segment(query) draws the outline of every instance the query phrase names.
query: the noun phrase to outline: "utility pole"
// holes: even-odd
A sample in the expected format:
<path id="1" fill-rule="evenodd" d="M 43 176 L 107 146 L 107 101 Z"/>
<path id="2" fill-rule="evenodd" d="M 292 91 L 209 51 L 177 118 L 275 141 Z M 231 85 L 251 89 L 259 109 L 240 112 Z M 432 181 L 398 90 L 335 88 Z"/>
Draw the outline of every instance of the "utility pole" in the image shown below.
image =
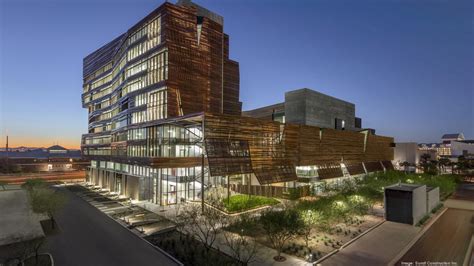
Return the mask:
<path id="1" fill-rule="evenodd" d="M 6 169 L 8 173 L 9 165 L 9 145 L 8 141 L 9 143 L 8 134 L 6 137 Z"/>

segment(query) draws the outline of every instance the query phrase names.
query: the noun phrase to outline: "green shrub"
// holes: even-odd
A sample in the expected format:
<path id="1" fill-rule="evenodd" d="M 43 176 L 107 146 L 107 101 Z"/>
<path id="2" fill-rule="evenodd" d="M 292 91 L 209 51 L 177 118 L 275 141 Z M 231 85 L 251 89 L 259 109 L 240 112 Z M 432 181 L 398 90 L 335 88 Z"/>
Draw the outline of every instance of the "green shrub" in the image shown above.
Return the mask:
<path id="1" fill-rule="evenodd" d="M 425 214 L 427 215 L 423 216 L 423 218 L 419 220 L 419 221 L 416 225 L 416 226 L 420 226 L 424 224 L 430 217 L 430 214 Z"/>
<path id="2" fill-rule="evenodd" d="M 433 213 L 433 214 L 437 212 L 437 211 L 443 207 L 443 204 L 441 203 L 440 202 L 437 206 L 432 209 L 431 213 Z"/>
<path id="3" fill-rule="evenodd" d="M 270 205 L 274 205 L 279 203 L 279 201 L 273 198 L 271 198 L 260 196 L 249 195 L 237 194 L 239 195 L 234 195 L 229 198 L 229 200 L 223 198 L 222 202 L 226 210 L 230 212 L 239 212 L 263 206 Z"/>

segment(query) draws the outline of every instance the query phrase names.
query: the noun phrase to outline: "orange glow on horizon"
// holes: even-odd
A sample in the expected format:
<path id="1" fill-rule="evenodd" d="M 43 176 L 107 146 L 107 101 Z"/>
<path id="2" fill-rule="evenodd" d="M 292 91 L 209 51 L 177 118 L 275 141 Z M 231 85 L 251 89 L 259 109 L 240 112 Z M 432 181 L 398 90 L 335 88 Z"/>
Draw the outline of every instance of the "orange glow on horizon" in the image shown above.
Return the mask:
<path id="1" fill-rule="evenodd" d="M 59 145 L 67 149 L 80 149 L 80 139 L 71 139 L 67 138 L 56 141 L 52 141 L 47 139 L 41 138 L 35 138 L 37 139 L 32 138 L 16 137 L 9 136 L 9 147 L 12 148 L 23 146 L 28 147 L 42 147 L 46 148 L 55 145 Z M 6 136 L 2 136 L 0 147 L 6 147 Z"/>

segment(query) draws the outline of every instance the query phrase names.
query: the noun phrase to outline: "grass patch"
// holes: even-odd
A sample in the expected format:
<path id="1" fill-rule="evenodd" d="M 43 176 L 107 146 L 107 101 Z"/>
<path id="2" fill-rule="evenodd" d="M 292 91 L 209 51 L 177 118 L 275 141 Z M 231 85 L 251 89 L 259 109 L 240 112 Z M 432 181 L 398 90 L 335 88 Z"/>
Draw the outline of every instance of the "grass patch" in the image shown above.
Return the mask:
<path id="1" fill-rule="evenodd" d="M 228 212 L 239 212 L 252 209 L 257 208 L 262 206 L 275 205 L 279 203 L 277 199 L 260 196 L 248 195 L 238 194 L 240 195 L 234 195 L 229 198 L 229 200 L 225 199 L 222 200 L 223 205 Z"/>

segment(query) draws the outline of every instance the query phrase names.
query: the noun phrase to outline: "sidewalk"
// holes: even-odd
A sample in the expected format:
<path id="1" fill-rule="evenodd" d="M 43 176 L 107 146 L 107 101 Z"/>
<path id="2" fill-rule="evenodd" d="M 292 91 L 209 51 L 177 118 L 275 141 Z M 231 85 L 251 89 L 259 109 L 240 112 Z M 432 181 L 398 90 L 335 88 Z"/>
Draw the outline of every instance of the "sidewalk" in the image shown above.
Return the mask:
<path id="1" fill-rule="evenodd" d="M 363 236 L 359 239 L 337 253 L 320 263 L 323 265 L 386 265 L 415 237 L 420 230 L 420 228 L 410 225 L 397 223 L 386 221 L 372 231 Z"/>

